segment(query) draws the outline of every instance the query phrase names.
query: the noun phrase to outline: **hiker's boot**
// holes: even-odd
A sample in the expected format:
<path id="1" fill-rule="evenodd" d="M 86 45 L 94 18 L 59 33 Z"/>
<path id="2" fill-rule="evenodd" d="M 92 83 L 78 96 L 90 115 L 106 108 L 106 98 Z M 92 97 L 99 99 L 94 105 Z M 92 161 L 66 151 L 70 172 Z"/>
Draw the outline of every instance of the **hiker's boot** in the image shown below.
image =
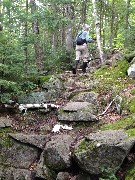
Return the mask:
<path id="1" fill-rule="evenodd" d="M 85 73 L 86 73 L 87 63 L 88 62 L 83 62 L 82 68 L 82 72 Z"/>
<path id="2" fill-rule="evenodd" d="M 76 74 L 77 68 L 79 61 L 80 60 L 75 60 L 73 66 L 72 70 L 73 74 Z"/>

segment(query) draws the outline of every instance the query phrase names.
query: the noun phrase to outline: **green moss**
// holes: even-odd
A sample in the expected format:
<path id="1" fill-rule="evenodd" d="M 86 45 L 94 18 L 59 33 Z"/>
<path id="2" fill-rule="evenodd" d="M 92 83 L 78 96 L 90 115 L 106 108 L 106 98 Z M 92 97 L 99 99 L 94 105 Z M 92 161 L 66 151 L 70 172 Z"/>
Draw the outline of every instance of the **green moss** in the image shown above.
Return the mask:
<path id="1" fill-rule="evenodd" d="M 129 103 L 129 110 L 131 113 L 135 113 L 135 97 L 131 99 Z"/>
<path id="2" fill-rule="evenodd" d="M 132 89 L 131 92 L 132 95 L 135 95 L 135 89 Z"/>
<path id="3" fill-rule="evenodd" d="M 125 179 L 126 180 L 134 180 L 135 178 L 135 164 L 133 165 L 132 166 L 128 171 L 126 174 Z"/>
<path id="4" fill-rule="evenodd" d="M 39 80 L 42 85 L 44 82 L 48 82 L 51 76 L 52 75 L 47 75 L 49 76 L 39 76 Z"/>
<path id="5" fill-rule="evenodd" d="M 96 77 L 98 78 L 102 76 L 103 76 L 109 79 L 114 79 L 114 77 L 116 81 L 117 78 L 124 77 L 125 77 L 127 73 L 127 70 L 129 66 L 128 62 L 125 60 L 121 61 L 117 61 L 119 62 L 115 63 L 111 66 L 109 67 L 110 68 L 102 66 L 100 69 L 95 72 Z"/>
<path id="6" fill-rule="evenodd" d="M 129 129 L 126 131 L 129 135 L 129 137 L 135 137 L 135 128 L 131 128 L 133 129 Z"/>
<path id="7" fill-rule="evenodd" d="M 110 124 L 106 124 L 101 127 L 101 130 L 106 130 L 113 129 L 111 130 L 125 129 L 132 129 L 130 128 L 135 127 L 135 116 L 134 115 L 130 115 L 130 116 L 123 118 L 122 119 L 118 121 L 113 124 L 109 123 Z"/>
<path id="8" fill-rule="evenodd" d="M 79 148 L 76 148 L 75 152 L 78 153 L 88 150 L 93 150 L 95 148 L 95 144 L 94 141 L 90 141 L 85 139 L 83 139 L 78 147 Z"/>
<path id="9" fill-rule="evenodd" d="M 1 142 L 0 142 L 3 147 L 8 148 L 12 146 L 12 141 L 10 137 L 6 134 L 5 134 L 1 140 Z"/>
<path id="10" fill-rule="evenodd" d="M 119 91 L 127 87 L 128 81 L 127 74 L 127 70 L 129 66 L 128 62 L 125 60 L 121 61 L 117 61 L 119 62 L 113 64 L 112 66 L 108 67 L 102 67 L 99 69 L 94 73 L 95 79 L 97 79 L 99 82 L 98 86 L 95 88 L 96 92 L 102 92 L 102 93 L 112 90 L 114 94 L 118 94 Z"/>

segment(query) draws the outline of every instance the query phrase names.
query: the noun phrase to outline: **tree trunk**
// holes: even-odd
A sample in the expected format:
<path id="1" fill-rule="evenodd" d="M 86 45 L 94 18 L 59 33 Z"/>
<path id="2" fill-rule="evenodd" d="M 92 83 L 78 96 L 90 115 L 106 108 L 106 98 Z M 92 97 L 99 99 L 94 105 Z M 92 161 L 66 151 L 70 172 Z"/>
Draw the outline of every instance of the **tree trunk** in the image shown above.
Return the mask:
<path id="1" fill-rule="evenodd" d="M 110 39 L 110 48 L 112 48 L 112 44 L 114 36 L 114 22 L 115 16 L 114 11 L 115 13 L 114 6 L 114 0 L 112 1 L 112 5 L 111 18 L 111 28 L 110 32 L 111 30 Z"/>
<path id="2" fill-rule="evenodd" d="M 129 11 L 131 0 L 127 0 L 127 4 L 126 13 L 126 17 L 125 28 L 128 29 L 129 25 Z"/>
<path id="3" fill-rule="evenodd" d="M 96 33 L 97 41 L 98 48 L 101 61 L 101 64 L 104 64 L 104 56 L 103 51 L 101 45 L 100 29 L 100 24 L 98 20 L 97 12 L 96 5 L 96 0 L 92 0 L 93 8 L 93 14 L 95 22 Z"/>
<path id="4" fill-rule="evenodd" d="M 68 62 L 72 61 L 71 60 L 71 54 L 73 45 L 72 38 L 72 21 L 71 23 L 70 21 L 66 27 L 66 44 L 67 58 Z M 74 7 L 69 4 L 66 4 L 65 7 L 65 14 L 67 18 L 71 21 L 73 20 L 73 17 Z"/>
<path id="5" fill-rule="evenodd" d="M 39 28 L 38 21 L 36 18 L 32 23 L 32 29 L 35 36 L 35 40 L 34 45 L 36 57 L 36 61 L 38 72 L 40 72 L 40 73 L 44 70 L 43 59 L 43 52 L 40 46 L 39 37 Z M 35 0 L 30 0 L 31 9 L 31 13 L 34 14 L 36 10 L 36 5 Z"/>
<path id="6" fill-rule="evenodd" d="M 86 23 L 86 19 L 87 9 L 87 0 L 84 0 L 82 3 L 82 21 L 81 19 L 83 25 L 84 24 Z"/>
<path id="7" fill-rule="evenodd" d="M 27 41 L 28 31 L 28 27 L 27 18 L 25 24 L 25 28 L 24 32 L 25 30 L 24 35 L 24 42 L 25 40 L 24 45 L 25 46 L 24 49 L 25 61 L 24 64 L 26 74 L 27 72 L 28 58 L 28 54 Z M 28 0 L 26 0 L 26 15 L 28 15 Z"/>

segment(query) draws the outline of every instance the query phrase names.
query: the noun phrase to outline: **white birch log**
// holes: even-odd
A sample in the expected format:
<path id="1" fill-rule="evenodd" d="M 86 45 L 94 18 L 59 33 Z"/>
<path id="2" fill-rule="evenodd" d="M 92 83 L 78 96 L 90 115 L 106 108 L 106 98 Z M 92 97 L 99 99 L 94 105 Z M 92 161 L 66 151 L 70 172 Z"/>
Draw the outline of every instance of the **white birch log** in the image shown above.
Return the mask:
<path id="1" fill-rule="evenodd" d="M 12 103 L 14 102 L 10 103 L 9 101 L 9 104 L 5 104 L 4 107 L 7 108 L 11 108 L 20 109 L 18 110 L 25 113 L 28 109 L 50 109 L 48 110 L 54 109 L 58 109 L 59 107 L 59 105 L 57 105 L 49 103 L 34 104 L 24 104 Z"/>
<path id="2" fill-rule="evenodd" d="M 52 104 L 43 103 L 39 104 L 20 104 L 18 107 L 19 110 L 22 111 L 26 112 L 28 108 L 29 109 L 57 109 L 60 107 L 58 105 Z"/>

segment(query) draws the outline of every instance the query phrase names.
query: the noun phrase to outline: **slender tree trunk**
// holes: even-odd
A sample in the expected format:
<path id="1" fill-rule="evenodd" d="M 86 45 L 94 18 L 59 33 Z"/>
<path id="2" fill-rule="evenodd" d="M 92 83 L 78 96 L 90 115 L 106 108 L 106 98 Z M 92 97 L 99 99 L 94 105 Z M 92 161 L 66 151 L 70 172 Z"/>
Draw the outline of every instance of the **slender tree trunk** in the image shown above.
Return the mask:
<path id="1" fill-rule="evenodd" d="M 82 5 L 82 18 L 81 23 L 84 24 L 86 23 L 86 19 L 87 11 L 87 0 L 83 0 Z"/>
<path id="2" fill-rule="evenodd" d="M 103 33 L 102 37 L 103 41 L 102 39 L 103 48 L 105 48 L 106 45 L 106 41 L 105 30 L 107 20 L 106 19 L 106 11 L 105 4 L 106 6 L 106 1 L 105 1 L 102 6 L 103 7 L 102 14 L 103 14 L 102 17 L 102 33 Z"/>
<path id="3" fill-rule="evenodd" d="M 24 49 L 25 59 L 25 63 L 24 61 L 25 64 L 24 65 L 26 74 L 27 72 L 28 58 L 28 54 L 27 41 L 28 31 L 28 27 L 27 18 L 26 20 L 25 24 L 25 28 L 24 32 L 25 30 L 24 35 L 24 41 L 25 41 L 24 45 L 25 45 Z M 26 16 L 28 16 L 28 0 L 26 0 Z"/>
<path id="4" fill-rule="evenodd" d="M 68 61 L 71 61 L 71 54 L 73 45 L 72 38 L 72 22 L 70 22 L 66 27 L 66 44 L 67 58 Z M 74 9 L 72 5 L 68 4 L 66 4 L 65 7 L 65 14 L 67 18 L 71 21 L 73 20 L 73 13 Z"/>
<path id="5" fill-rule="evenodd" d="M 100 29 L 100 24 L 98 20 L 97 12 L 96 5 L 96 0 L 92 0 L 93 8 L 93 14 L 95 22 L 96 33 L 97 41 L 98 48 L 101 61 L 101 64 L 104 64 L 104 56 L 101 44 Z"/>
<path id="6" fill-rule="evenodd" d="M 1 24 L 3 24 L 2 11 L 2 0 L 0 0 L 0 31 L 4 30 L 3 29 L 3 25 Z"/>
<path id="7" fill-rule="evenodd" d="M 53 34 L 52 37 L 52 50 L 55 51 L 55 34 Z"/>
<path id="8" fill-rule="evenodd" d="M 35 40 L 34 45 L 36 57 L 36 62 L 38 71 L 41 72 L 44 70 L 43 61 L 43 52 L 40 46 L 39 37 L 39 28 L 38 21 L 36 18 L 32 23 L 32 29 L 35 36 Z M 36 5 L 35 0 L 30 0 L 31 9 L 31 13 L 34 14 L 36 10 Z"/>
<path id="9" fill-rule="evenodd" d="M 1 0 L 0 1 L 0 34 L 3 29 L 2 24 L 2 4 Z M 0 94 L 4 93 L 3 92 L 3 87 L 4 86 L 0 85 Z M 0 73 L 0 77 L 3 78 L 4 72 L 2 70 Z M 1 57 L 2 60 L 2 64 L 4 64 L 4 61 Z"/>
<path id="10" fill-rule="evenodd" d="M 114 11 L 115 13 L 114 6 L 114 0 L 112 2 L 112 6 L 111 19 L 111 27 L 110 32 L 111 30 L 110 39 L 110 48 L 112 48 L 112 44 L 114 36 L 114 23 L 115 15 Z"/>
<path id="11" fill-rule="evenodd" d="M 129 11 L 131 0 L 127 0 L 127 4 L 126 13 L 126 17 L 125 28 L 128 29 L 129 25 Z"/>

